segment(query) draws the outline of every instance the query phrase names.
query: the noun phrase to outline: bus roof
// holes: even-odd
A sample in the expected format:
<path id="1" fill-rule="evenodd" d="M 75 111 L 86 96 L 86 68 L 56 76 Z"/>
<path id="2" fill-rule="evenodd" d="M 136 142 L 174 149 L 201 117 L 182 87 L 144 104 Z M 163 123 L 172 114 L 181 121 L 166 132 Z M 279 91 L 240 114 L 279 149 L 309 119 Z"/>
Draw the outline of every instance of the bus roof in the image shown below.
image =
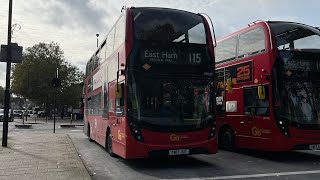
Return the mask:
<path id="1" fill-rule="evenodd" d="M 195 13 L 188 11 L 177 9 L 172 8 L 160 7 L 131 7 L 128 9 L 159 9 L 168 10 L 179 11 L 187 13 L 191 13 L 192 14 L 197 15 L 200 13 Z"/>
<path id="2" fill-rule="evenodd" d="M 248 26 L 232 33 L 219 39 L 217 42 L 218 43 L 226 39 L 228 39 L 234 36 L 242 33 L 248 31 L 248 30 L 254 28 L 252 27 L 261 26 L 261 24 L 267 25 L 267 21 L 262 21 L 258 20 L 248 24 Z"/>
<path id="3" fill-rule="evenodd" d="M 254 21 L 248 24 L 248 27 L 243 28 L 230 34 L 219 39 L 217 42 L 220 42 L 224 40 L 234 36 L 242 33 L 248 31 L 248 30 L 253 28 L 257 26 L 266 25 L 268 28 L 269 26 L 269 24 L 284 23 L 295 24 L 300 25 L 307 26 L 311 28 L 315 28 L 319 30 L 320 30 L 320 28 L 319 27 L 315 27 L 301 23 L 296 22 L 284 21 L 268 21 L 256 20 L 258 21 Z"/>

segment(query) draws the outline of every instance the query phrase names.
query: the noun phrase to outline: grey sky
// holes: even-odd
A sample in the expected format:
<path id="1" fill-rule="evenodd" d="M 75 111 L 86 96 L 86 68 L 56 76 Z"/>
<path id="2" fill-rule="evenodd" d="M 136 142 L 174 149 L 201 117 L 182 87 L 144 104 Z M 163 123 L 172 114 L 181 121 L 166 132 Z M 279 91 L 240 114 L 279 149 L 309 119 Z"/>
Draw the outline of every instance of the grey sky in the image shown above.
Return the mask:
<path id="1" fill-rule="evenodd" d="M 246 26 L 249 22 L 256 20 L 276 20 L 295 21 L 308 24 L 315 26 L 320 26 L 320 13 L 318 9 L 320 2 L 313 0 L 306 1 L 290 0 L 237 0 L 150 0 L 50 0 L 13 0 L 13 24 L 17 23 L 21 25 L 21 30 L 15 29 L 12 41 L 17 42 L 25 48 L 41 42 L 48 43 L 52 41 L 59 43 L 65 54 L 65 58 L 73 64 L 84 70 L 85 64 L 95 50 L 96 44 L 96 39 L 95 34 L 99 33 L 103 38 L 120 14 L 120 10 L 123 5 L 129 6 L 143 6 L 164 7 L 180 9 L 199 13 L 201 12 L 209 15 L 213 21 L 218 39 L 219 38 Z M 7 32 L 8 8 L 8 0 L 0 0 L 0 44 L 6 44 Z M 5 63 L 0 63 L 0 85 L 4 87 L 5 81 Z"/>

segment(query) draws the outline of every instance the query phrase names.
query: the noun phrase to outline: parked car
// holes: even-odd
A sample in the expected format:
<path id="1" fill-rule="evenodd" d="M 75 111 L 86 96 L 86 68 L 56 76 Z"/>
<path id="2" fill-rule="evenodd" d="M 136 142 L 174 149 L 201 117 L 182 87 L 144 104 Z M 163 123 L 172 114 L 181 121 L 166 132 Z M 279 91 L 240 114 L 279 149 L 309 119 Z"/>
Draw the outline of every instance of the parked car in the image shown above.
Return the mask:
<path id="1" fill-rule="evenodd" d="M 28 113 L 28 117 L 34 118 L 38 116 L 37 115 L 35 111 L 31 110 L 29 110 Z"/>
<path id="2" fill-rule="evenodd" d="M 23 110 L 13 110 L 13 117 L 17 117 L 22 118 Z"/>
<path id="3" fill-rule="evenodd" d="M 44 111 L 38 111 L 37 114 L 38 117 L 44 117 Z"/>
<path id="4" fill-rule="evenodd" d="M 4 109 L 0 109 L 0 122 L 4 121 Z M 14 118 L 13 117 L 13 112 L 10 108 L 9 110 L 9 121 L 11 121 L 12 122 Z"/>

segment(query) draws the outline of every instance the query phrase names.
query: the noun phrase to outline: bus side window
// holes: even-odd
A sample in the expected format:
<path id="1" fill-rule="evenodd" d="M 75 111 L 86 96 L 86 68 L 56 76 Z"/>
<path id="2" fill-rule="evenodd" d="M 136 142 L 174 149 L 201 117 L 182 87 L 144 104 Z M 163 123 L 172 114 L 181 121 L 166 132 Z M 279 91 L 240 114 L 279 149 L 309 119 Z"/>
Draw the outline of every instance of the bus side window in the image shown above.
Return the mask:
<path id="1" fill-rule="evenodd" d="M 92 104 L 91 97 L 88 97 L 86 100 L 86 107 L 87 115 L 93 114 L 91 112 Z"/>
<path id="2" fill-rule="evenodd" d="M 120 95 L 116 97 L 116 116 L 124 116 L 124 83 L 119 84 L 121 85 L 117 85 L 121 87 L 119 87 Z"/>
<path id="3" fill-rule="evenodd" d="M 260 53 L 265 52 L 266 47 L 265 44 L 265 38 L 266 40 L 265 34 L 262 28 L 257 28 L 252 30 L 251 30 L 242 34 L 241 33 L 239 37 L 238 54 L 238 59 L 245 57 L 247 57 Z"/>
<path id="4" fill-rule="evenodd" d="M 236 52 L 237 36 L 235 36 L 228 39 L 222 41 L 218 43 L 217 47 L 215 49 L 216 62 L 220 62 L 227 61 L 235 60 L 236 58 Z"/>
<path id="5" fill-rule="evenodd" d="M 109 104 L 108 99 L 109 99 L 108 96 L 108 84 L 105 80 L 103 88 L 103 106 L 102 115 L 104 118 L 108 118 L 108 106 L 109 108 L 108 104 L 109 106 L 108 102 Z"/>
<path id="6" fill-rule="evenodd" d="M 256 86 L 254 87 L 244 88 L 244 111 L 245 115 L 265 116 L 267 116 L 269 115 L 269 104 L 270 106 L 268 95 L 268 86 L 265 86 L 265 90 L 266 97 L 265 95 L 265 100 L 259 100 L 258 95 L 258 87 Z"/>

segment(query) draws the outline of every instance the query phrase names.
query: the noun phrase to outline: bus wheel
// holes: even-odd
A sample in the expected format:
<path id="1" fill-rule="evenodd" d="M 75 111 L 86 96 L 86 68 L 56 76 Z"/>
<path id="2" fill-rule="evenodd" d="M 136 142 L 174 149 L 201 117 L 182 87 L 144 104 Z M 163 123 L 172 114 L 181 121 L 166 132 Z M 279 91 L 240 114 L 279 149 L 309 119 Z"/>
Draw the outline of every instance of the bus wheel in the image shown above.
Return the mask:
<path id="1" fill-rule="evenodd" d="M 112 146 L 112 136 L 110 132 L 110 130 L 107 135 L 106 144 L 106 149 L 110 156 L 113 157 L 116 155 L 113 153 Z"/>
<path id="2" fill-rule="evenodd" d="M 229 150 L 233 150 L 235 146 L 234 141 L 235 143 L 235 139 L 234 132 L 229 128 L 224 128 L 219 134 L 219 138 L 218 143 L 219 141 L 219 147 L 222 149 Z"/>
<path id="3" fill-rule="evenodd" d="M 93 138 L 92 140 L 91 138 L 90 125 L 88 124 L 87 128 L 87 132 L 88 140 L 91 142 L 93 142 Z"/>

